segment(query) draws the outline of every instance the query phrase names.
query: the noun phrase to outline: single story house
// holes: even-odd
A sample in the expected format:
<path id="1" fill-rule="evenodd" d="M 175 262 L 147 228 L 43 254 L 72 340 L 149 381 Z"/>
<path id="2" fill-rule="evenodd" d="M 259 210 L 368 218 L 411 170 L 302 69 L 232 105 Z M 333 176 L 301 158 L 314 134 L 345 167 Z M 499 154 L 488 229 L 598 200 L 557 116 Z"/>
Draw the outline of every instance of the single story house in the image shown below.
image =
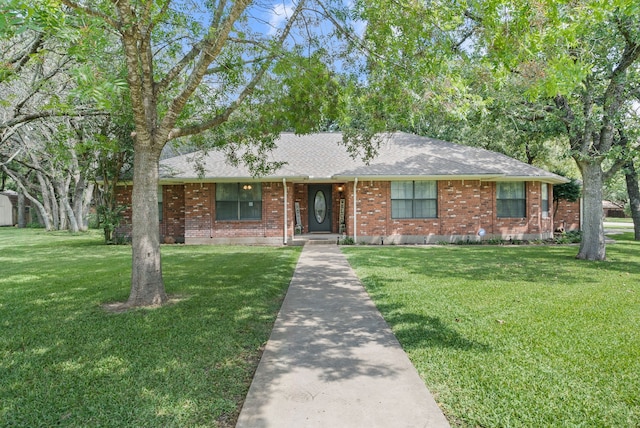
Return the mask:
<path id="1" fill-rule="evenodd" d="M 615 202 L 611 201 L 602 201 L 603 211 L 603 217 L 620 218 L 626 218 L 627 216 L 624 209 L 624 203 Z"/>
<path id="2" fill-rule="evenodd" d="M 330 234 L 350 237 L 359 243 L 430 243 L 485 239 L 496 237 L 504 239 L 544 239 L 554 236 L 552 184 L 567 182 L 565 178 L 494 152 L 400 132 L 380 136 L 382 140 L 377 156 L 367 164 L 348 155 L 340 133 L 320 133 L 301 136 L 289 133 L 282 134 L 269 160 L 285 162 L 280 168 L 267 176 L 255 177 L 244 167 L 230 165 L 222 152 L 212 151 L 199 161 L 205 172 L 199 175 L 190 155 L 178 156 L 161 161 L 159 198 L 160 210 L 160 233 L 165 242 L 183 242 L 190 244 L 244 243 L 249 244 L 290 244 L 298 237 L 311 234 Z M 130 205 L 131 190 L 129 186 L 121 188 L 118 197 L 121 204 Z M 130 233 L 130 212 L 126 212 L 121 233 Z"/>

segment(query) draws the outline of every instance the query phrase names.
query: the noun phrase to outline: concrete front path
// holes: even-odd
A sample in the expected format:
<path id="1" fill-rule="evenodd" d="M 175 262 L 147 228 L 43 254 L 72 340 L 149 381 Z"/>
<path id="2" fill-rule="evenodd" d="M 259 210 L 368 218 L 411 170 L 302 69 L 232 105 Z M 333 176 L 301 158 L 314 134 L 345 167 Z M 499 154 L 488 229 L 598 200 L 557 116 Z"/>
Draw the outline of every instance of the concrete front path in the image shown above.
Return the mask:
<path id="1" fill-rule="evenodd" d="M 287 294 L 262 357 L 237 423 L 238 428 L 375 427 L 449 427 L 448 423 L 418 374 L 337 246 L 333 245 L 306 245 L 303 250 Z"/>

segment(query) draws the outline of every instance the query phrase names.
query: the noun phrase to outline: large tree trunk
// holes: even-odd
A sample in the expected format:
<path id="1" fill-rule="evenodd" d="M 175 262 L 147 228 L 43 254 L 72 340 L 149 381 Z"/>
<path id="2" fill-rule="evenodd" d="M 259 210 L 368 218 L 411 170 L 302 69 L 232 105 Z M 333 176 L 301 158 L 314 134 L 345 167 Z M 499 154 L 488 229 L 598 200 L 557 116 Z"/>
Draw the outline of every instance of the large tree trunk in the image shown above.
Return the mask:
<path id="1" fill-rule="evenodd" d="M 79 228 L 77 220 L 74 212 L 68 197 L 69 190 L 68 181 L 64 183 L 60 181 L 55 184 L 60 202 L 61 207 L 61 211 L 65 213 L 66 224 L 68 222 L 68 228 L 70 232 L 75 233 L 79 232 Z"/>
<path id="2" fill-rule="evenodd" d="M 26 206 L 24 193 L 20 190 L 18 193 L 18 228 L 25 228 L 26 226 Z"/>
<path id="3" fill-rule="evenodd" d="M 86 232 L 89 228 L 89 213 L 91 205 L 92 197 L 93 197 L 95 184 L 87 180 L 82 179 L 84 180 L 83 192 L 81 198 L 81 202 L 79 205 L 79 211 L 77 215 L 78 220 L 81 231 Z"/>
<path id="4" fill-rule="evenodd" d="M 42 173 L 36 171 L 36 176 L 40 186 L 40 193 L 42 197 L 42 205 L 44 210 L 42 214 L 46 230 L 58 230 L 59 220 L 57 213 L 57 205 L 52 202 L 52 198 L 49 191 L 49 187 L 45 178 Z"/>
<path id="5" fill-rule="evenodd" d="M 577 258 L 587 260 L 605 260 L 606 256 L 605 241 L 603 222 L 602 195 L 603 181 L 603 174 L 601 164 L 599 160 L 588 159 L 588 160 L 576 160 L 582 174 L 583 182 L 583 220 L 582 218 L 583 231 L 582 240 Z"/>
<path id="6" fill-rule="evenodd" d="M 127 304 L 131 306 L 144 306 L 161 305 L 167 301 L 162 275 L 159 236 L 158 193 L 158 169 L 160 152 L 149 148 L 150 144 L 141 144 L 136 140 L 134 155 L 134 174 L 132 196 L 132 225 L 133 229 L 132 256 L 132 277 L 131 292 Z"/>
<path id="7" fill-rule="evenodd" d="M 635 240 L 640 241 L 640 187 L 638 183 L 638 175 L 633 161 L 629 161 L 625 167 L 625 176 L 630 205 L 631 213 L 634 225 L 634 236 Z"/>
<path id="8" fill-rule="evenodd" d="M 3 165 L 2 164 L 2 169 L 11 177 L 19 188 L 19 189 L 26 198 L 30 200 L 32 208 L 36 207 L 38 213 L 40 214 L 42 222 L 48 232 L 49 231 L 53 230 L 50 220 L 44 206 L 35 198 L 30 194 L 22 181 L 14 174 Z"/>

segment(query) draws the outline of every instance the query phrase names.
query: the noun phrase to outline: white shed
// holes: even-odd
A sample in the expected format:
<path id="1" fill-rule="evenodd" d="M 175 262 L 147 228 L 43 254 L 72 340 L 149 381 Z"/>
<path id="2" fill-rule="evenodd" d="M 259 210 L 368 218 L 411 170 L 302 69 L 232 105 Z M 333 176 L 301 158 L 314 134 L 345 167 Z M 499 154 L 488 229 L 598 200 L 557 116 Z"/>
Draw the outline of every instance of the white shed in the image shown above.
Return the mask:
<path id="1" fill-rule="evenodd" d="M 7 195 L 0 194 L 0 226 L 12 226 L 14 222 L 13 221 L 13 206 L 11 201 Z"/>

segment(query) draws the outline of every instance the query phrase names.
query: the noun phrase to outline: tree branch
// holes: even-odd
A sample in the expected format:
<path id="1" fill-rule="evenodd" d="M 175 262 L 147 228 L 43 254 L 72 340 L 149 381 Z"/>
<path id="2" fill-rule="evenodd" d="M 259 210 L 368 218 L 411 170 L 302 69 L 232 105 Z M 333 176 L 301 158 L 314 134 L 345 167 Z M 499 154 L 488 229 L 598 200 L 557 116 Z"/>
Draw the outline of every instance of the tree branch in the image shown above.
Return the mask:
<path id="1" fill-rule="evenodd" d="M 193 135 L 213 128 L 227 121 L 230 116 L 253 91 L 264 75 L 277 55 L 275 53 L 270 55 L 253 77 L 234 101 L 220 114 L 208 121 L 198 124 L 181 128 L 173 128 L 169 134 L 169 139 L 177 138 L 189 135 Z M 297 6 L 279 38 L 278 39 L 278 46 L 282 46 L 289 34 L 297 17 L 302 11 L 304 7 L 304 0 L 297 5 Z"/>
<path id="2" fill-rule="evenodd" d="M 100 19 L 105 21 L 107 24 L 116 29 L 119 29 L 119 22 L 115 21 L 105 14 L 89 7 L 81 5 L 80 4 L 70 0 L 61 0 L 61 2 L 72 9 L 81 11 L 86 14 Z"/>
<path id="3" fill-rule="evenodd" d="M 19 73 L 23 66 L 28 63 L 32 56 L 38 52 L 43 46 L 44 42 L 44 33 L 37 33 L 36 37 L 29 49 L 25 52 L 9 60 L 8 62 L 14 65 L 12 71 L 15 73 Z"/>

